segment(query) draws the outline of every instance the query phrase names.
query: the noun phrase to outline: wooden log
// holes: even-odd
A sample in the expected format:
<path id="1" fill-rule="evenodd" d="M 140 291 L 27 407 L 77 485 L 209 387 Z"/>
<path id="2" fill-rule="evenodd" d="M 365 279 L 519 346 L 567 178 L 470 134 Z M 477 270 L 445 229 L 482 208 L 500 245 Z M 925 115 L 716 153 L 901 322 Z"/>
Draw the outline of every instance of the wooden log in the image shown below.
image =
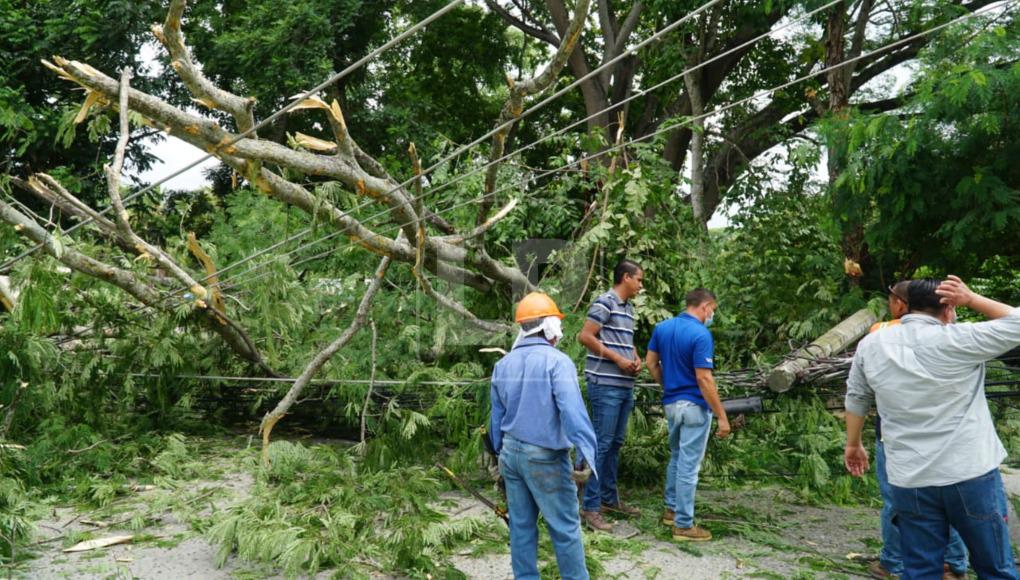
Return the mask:
<path id="1" fill-rule="evenodd" d="M 858 311 L 832 328 L 810 344 L 796 351 L 792 357 L 774 368 L 768 375 L 767 382 L 770 389 L 775 392 L 785 392 L 794 386 L 800 374 L 810 366 L 812 359 L 828 357 L 846 349 L 868 333 L 869 329 L 879 319 L 873 312 L 865 308 Z"/>

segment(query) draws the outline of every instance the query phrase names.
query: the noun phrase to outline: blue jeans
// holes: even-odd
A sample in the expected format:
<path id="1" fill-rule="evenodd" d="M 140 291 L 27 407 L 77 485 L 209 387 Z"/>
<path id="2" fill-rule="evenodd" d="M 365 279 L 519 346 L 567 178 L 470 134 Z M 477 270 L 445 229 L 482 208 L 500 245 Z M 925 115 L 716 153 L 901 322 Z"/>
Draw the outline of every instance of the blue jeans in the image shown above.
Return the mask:
<path id="1" fill-rule="evenodd" d="M 948 539 L 950 526 L 956 528 L 970 552 L 970 563 L 980 579 L 1018 579 L 1008 533 L 1006 496 L 998 469 L 994 469 L 984 475 L 952 485 L 915 488 L 902 488 L 890 484 L 892 502 L 902 539 L 903 561 L 902 580 L 940 578 Z"/>
<path id="2" fill-rule="evenodd" d="M 552 450 L 525 443 L 506 435 L 499 457 L 499 465 L 506 487 L 509 516 L 512 567 L 515 579 L 539 579 L 539 572 L 537 564 L 538 538 L 537 518 L 540 512 L 545 520 L 557 559 L 560 575 L 563 579 L 588 579 L 578 509 L 576 487 L 571 477 L 572 470 L 568 450 Z"/>
<path id="3" fill-rule="evenodd" d="M 614 505 L 619 503 L 617 484 L 618 458 L 626 436 L 628 420 L 634 405 L 633 388 L 602 385 L 588 380 L 587 389 L 592 421 L 597 441 L 595 470 L 598 474 L 598 478 L 593 474 L 586 483 L 583 502 L 583 510 L 591 512 L 601 511 L 601 504 Z"/>
<path id="4" fill-rule="evenodd" d="M 885 467 L 884 443 L 879 439 L 876 443 L 875 454 L 876 474 L 883 503 L 881 514 L 881 530 L 883 545 L 880 555 L 880 561 L 883 567 L 890 573 L 896 575 L 902 574 L 903 566 L 900 547 L 901 541 L 899 528 L 893 520 L 894 513 L 891 496 L 891 491 Z M 954 573 L 961 574 L 966 573 L 968 558 L 966 548 L 961 537 L 954 528 L 950 527 L 949 536 L 949 542 L 945 556 L 945 561 Z"/>
<path id="5" fill-rule="evenodd" d="M 695 494 L 701 462 L 704 456 L 711 427 L 712 412 L 690 401 L 682 400 L 664 406 L 669 432 L 668 436 L 671 454 L 667 472 L 665 488 L 665 506 L 675 511 L 674 525 L 681 528 L 692 527 L 694 519 Z"/>

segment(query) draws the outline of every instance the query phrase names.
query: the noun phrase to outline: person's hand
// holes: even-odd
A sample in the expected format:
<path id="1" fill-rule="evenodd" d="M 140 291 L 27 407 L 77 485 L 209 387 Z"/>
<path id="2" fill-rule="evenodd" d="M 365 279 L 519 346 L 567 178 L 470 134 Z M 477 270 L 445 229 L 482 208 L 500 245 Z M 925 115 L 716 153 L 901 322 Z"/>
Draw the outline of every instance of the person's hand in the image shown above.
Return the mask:
<path id="1" fill-rule="evenodd" d="M 642 365 L 641 358 L 636 358 L 629 361 L 630 365 L 626 371 L 633 376 L 639 375 Z"/>
<path id="2" fill-rule="evenodd" d="M 949 275 L 947 280 L 944 280 L 935 291 L 941 298 L 942 303 L 953 307 L 962 306 L 966 307 L 970 305 L 976 295 L 960 278 L 954 275 Z"/>
<path id="3" fill-rule="evenodd" d="M 731 427 L 728 418 L 724 417 L 718 420 L 716 435 L 719 439 L 725 438 L 729 436 L 731 432 Z"/>
<path id="4" fill-rule="evenodd" d="M 616 355 L 614 361 L 617 366 L 624 372 L 628 374 L 634 374 L 632 371 L 634 365 L 634 361 L 625 357 L 621 355 Z"/>
<path id="5" fill-rule="evenodd" d="M 867 452 L 863 446 L 859 444 L 855 446 L 847 445 L 845 449 L 844 458 L 844 463 L 848 471 L 852 476 L 859 477 L 869 470 L 869 460 Z"/>
<path id="6" fill-rule="evenodd" d="M 583 467 L 579 467 L 575 466 L 571 473 L 571 477 L 574 482 L 578 484 L 583 484 L 587 482 L 592 473 L 591 468 L 584 463 Z"/>

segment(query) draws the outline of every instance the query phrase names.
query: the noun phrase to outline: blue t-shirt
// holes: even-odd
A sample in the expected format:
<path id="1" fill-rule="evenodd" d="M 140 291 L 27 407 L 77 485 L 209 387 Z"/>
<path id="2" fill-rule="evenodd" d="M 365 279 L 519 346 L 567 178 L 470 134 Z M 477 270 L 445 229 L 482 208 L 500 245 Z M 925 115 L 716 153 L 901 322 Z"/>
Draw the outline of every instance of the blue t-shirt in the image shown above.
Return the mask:
<path id="1" fill-rule="evenodd" d="M 662 404 L 667 405 L 680 400 L 688 400 L 707 409 L 710 407 L 702 395 L 697 383 L 695 369 L 700 368 L 712 369 L 714 344 L 711 333 L 700 320 L 685 312 L 673 318 L 660 323 L 655 327 L 647 350 L 657 352 L 661 362 L 664 391 Z"/>

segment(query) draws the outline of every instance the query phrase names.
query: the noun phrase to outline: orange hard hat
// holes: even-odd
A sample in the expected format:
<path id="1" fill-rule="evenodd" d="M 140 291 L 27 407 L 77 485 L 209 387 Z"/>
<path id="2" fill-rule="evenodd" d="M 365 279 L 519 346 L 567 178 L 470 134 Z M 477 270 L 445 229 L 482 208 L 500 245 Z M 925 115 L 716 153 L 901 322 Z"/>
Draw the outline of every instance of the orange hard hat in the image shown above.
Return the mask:
<path id="1" fill-rule="evenodd" d="M 516 309 L 515 322 L 519 323 L 530 320 L 551 316 L 555 316 L 562 320 L 566 316 L 561 313 L 556 304 L 548 295 L 540 292 L 532 292 L 525 296 L 518 304 Z"/>

